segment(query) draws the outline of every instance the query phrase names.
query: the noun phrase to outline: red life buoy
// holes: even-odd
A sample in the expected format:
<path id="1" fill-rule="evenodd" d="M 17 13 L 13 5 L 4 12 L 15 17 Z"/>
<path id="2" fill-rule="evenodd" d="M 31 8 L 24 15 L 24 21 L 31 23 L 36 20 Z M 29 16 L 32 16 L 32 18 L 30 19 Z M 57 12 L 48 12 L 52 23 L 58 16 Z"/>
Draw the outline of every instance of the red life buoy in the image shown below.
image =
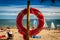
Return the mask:
<path id="1" fill-rule="evenodd" d="M 31 36 L 38 34 L 42 29 L 44 24 L 44 18 L 41 12 L 38 10 L 34 8 L 30 8 L 30 14 L 34 14 L 38 19 L 38 24 L 37 28 L 33 30 L 29 30 L 30 36 Z M 24 35 L 26 34 L 26 28 L 24 28 L 22 22 L 23 18 L 27 13 L 27 9 L 25 9 L 21 11 L 18 15 L 16 20 L 16 24 L 19 32 L 20 33 Z"/>

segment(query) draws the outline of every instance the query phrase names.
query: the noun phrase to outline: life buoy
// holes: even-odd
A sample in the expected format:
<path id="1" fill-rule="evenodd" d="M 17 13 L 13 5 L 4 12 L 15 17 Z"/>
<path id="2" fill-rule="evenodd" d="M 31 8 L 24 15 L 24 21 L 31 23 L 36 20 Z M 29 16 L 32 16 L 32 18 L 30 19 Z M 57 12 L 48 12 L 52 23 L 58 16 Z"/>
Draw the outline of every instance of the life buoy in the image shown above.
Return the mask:
<path id="1" fill-rule="evenodd" d="M 30 34 L 28 35 L 32 36 L 37 34 L 42 30 L 44 23 L 44 17 L 42 13 L 38 10 L 34 8 L 30 8 L 30 14 L 34 14 L 38 19 L 38 24 L 37 28 L 33 30 L 29 30 L 29 32 Z M 18 29 L 18 32 L 24 35 L 26 34 L 26 28 L 24 28 L 22 22 L 23 18 L 27 13 L 27 9 L 25 9 L 21 11 L 18 15 L 16 20 L 16 24 Z"/>

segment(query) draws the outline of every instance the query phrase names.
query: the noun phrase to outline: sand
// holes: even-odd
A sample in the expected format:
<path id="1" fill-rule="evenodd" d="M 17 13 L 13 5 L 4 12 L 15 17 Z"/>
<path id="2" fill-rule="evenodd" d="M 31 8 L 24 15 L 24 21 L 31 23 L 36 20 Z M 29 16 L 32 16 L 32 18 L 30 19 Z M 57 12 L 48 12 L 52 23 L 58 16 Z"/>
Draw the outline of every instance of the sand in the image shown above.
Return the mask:
<path id="1" fill-rule="evenodd" d="M 31 38 L 30 36 L 30 40 L 60 40 L 60 30 L 47 30 L 43 29 L 38 35 L 37 33 L 37 36 L 41 36 L 41 38 Z M 17 29 L 15 28 L 13 29 L 9 29 L 13 32 L 14 38 L 13 36 L 13 40 L 23 40 L 23 36 L 20 34 L 19 34 Z M 4 34 L 5 36 L 6 32 L 6 31 L 1 32 L 0 30 L 0 35 L 3 35 Z"/>

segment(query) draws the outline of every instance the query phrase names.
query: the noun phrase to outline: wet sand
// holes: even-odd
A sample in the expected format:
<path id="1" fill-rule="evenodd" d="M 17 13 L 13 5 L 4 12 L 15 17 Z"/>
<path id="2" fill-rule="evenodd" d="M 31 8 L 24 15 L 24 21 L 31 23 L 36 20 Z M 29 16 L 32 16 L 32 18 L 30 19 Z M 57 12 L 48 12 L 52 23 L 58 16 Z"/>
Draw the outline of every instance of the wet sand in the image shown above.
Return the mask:
<path id="1" fill-rule="evenodd" d="M 60 40 L 60 30 L 47 30 L 43 29 L 39 34 L 36 35 L 41 36 L 41 38 L 31 38 L 30 36 L 30 40 Z M 13 37 L 14 35 L 13 40 L 23 40 L 23 36 L 20 34 L 19 34 L 17 29 L 15 27 L 14 29 L 10 29 L 13 33 Z M 2 34 L 6 35 L 6 31 L 2 31 L 4 32 L 0 32 L 0 35 L 4 35 Z"/>

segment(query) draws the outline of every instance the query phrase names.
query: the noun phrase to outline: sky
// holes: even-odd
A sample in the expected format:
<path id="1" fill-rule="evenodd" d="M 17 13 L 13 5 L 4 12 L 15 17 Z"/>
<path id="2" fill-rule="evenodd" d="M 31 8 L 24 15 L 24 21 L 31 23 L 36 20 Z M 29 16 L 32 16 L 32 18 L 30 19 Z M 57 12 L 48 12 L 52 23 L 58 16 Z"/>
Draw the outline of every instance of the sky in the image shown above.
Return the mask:
<path id="1" fill-rule="evenodd" d="M 21 12 L 22 10 L 27 7 L 27 0 L 0 0 L 0 19 L 16 19 L 16 17 L 20 11 Z M 52 3 L 51 0 L 45 0 L 41 3 L 41 0 L 30 0 L 30 7 L 35 8 L 42 12 L 42 13 L 46 19 L 60 19 L 60 0 L 55 0 L 55 3 Z M 32 15 L 31 15 L 32 16 Z M 33 18 L 33 17 L 32 17 Z"/>

